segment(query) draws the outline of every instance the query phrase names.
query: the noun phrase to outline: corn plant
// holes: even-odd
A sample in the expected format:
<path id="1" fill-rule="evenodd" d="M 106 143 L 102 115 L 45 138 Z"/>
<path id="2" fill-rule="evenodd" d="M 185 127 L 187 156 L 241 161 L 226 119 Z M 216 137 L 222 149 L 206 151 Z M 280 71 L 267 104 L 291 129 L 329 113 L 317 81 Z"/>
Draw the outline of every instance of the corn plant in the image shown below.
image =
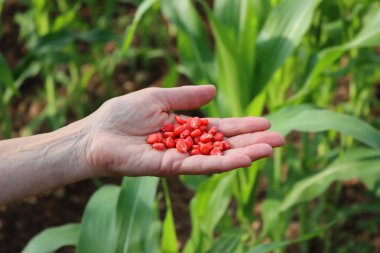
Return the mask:
<path id="1" fill-rule="evenodd" d="M 313 17 L 321 1 L 284 1 L 273 5 L 265 1 L 215 1 L 213 11 L 204 1 L 199 1 L 210 23 L 215 42 L 215 49 L 210 45 L 206 31 L 192 1 L 172 1 L 168 0 L 161 3 L 165 15 L 178 30 L 177 41 L 182 71 L 196 83 L 208 82 L 215 83 L 218 88 L 218 97 L 214 104 L 204 109 L 209 116 L 229 116 L 260 115 L 265 105 L 272 110 L 290 103 L 297 104 L 306 100 L 309 93 L 316 88 L 322 72 L 333 64 L 345 52 L 352 49 L 376 46 L 380 41 L 379 12 L 368 9 L 365 14 L 366 22 L 358 33 L 341 44 L 328 47 L 311 54 L 309 59 L 303 59 L 294 54 L 313 21 Z M 249 232 L 249 224 L 253 222 L 252 207 L 255 203 L 254 197 L 261 165 L 249 171 L 239 171 L 226 176 L 232 178 L 227 186 L 223 176 L 219 185 L 225 189 L 234 189 L 219 202 L 218 216 L 211 214 L 203 215 L 199 207 L 190 210 L 200 215 L 192 220 L 193 232 L 184 252 L 204 251 L 210 248 L 213 241 L 213 232 L 216 226 L 198 228 L 197 223 L 211 215 L 217 220 L 222 218 L 222 213 L 227 209 L 229 196 L 233 196 L 238 203 L 238 217 L 243 227 L 247 227 Z M 269 176 L 273 196 L 268 198 L 263 205 L 264 228 L 258 239 L 250 238 L 254 244 L 268 236 L 274 241 L 281 240 L 292 213 L 279 208 L 282 196 L 286 193 L 286 186 L 281 183 L 281 150 L 275 158 L 274 167 Z M 356 118 L 345 118 L 344 124 L 336 126 L 341 115 L 322 110 L 317 114 L 318 122 L 314 121 L 313 114 L 304 114 L 305 106 L 285 108 L 273 116 L 268 117 L 274 120 L 273 128 L 287 135 L 286 123 L 292 117 L 304 116 L 296 124 L 305 124 L 304 128 L 293 125 L 291 129 L 309 132 L 319 131 L 323 123 L 323 130 L 335 129 L 339 131 L 352 124 L 356 130 L 344 133 L 359 139 L 362 129 L 355 124 Z M 372 128 L 367 140 L 374 139 L 370 146 L 378 150 L 378 132 Z M 287 91 L 293 89 L 290 85 L 294 78 L 298 82 L 295 86 L 299 90 L 287 101 Z M 196 204 L 199 198 L 203 199 L 205 193 L 199 188 L 191 206 Z M 305 63 L 307 68 L 297 76 L 290 73 L 299 71 L 298 63 Z M 213 189 L 218 189 L 218 185 L 210 178 L 203 183 L 212 185 Z M 301 163 L 301 174 L 304 178 L 308 172 Z M 210 203 L 215 196 L 210 194 L 203 203 Z M 305 134 L 303 149 L 307 148 L 308 140 Z M 306 224 L 300 233 L 307 233 Z M 367 3 L 368 6 L 377 6 L 377 3 Z M 329 184 L 340 177 L 332 177 Z M 213 203 L 203 209 L 209 211 Z M 305 218 L 305 207 L 301 217 Z M 359 176 L 351 174 L 349 177 Z M 275 121 L 279 116 L 281 120 Z M 307 155 L 303 158 L 307 160 Z"/>
<path id="2" fill-rule="evenodd" d="M 369 104 L 362 106 L 362 102 L 371 87 L 370 82 L 379 78 L 379 74 L 372 67 L 368 76 L 358 78 L 355 82 L 366 81 L 367 85 L 352 83 L 351 87 L 363 87 L 359 92 L 351 94 L 348 108 L 321 109 L 331 104 L 334 75 L 326 71 L 341 69 L 338 60 L 345 54 L 361 57 L 367 63 L 377 61 L 365 58 L 364 54 L 380 43 L 379 3 L 368 1 L 359 6 L 357 24 L 337 23 L 344 35 L 327 32 L 338 26 L 331 19 L 329 10 L 338 6 L 344 14 L 344 6 L 357 6 L 350 1 L 343 1 L 339 4 L 316 0 L 304 1 L 299 0 L 273 1 L 244 0 L 238 1 L 215 0 L 212 8 L 203 1 L 177 0 L 145 1 L 140 5 L 133 23 L 128 29 L 118 52 L 127 52 L 141 15 L 155 3 L 159 3 L 164 16 L 169 20 L 169 29 L 176 31 L 178 53 L 180 62 L 178 69 L 195 83 L 215 83 L 218 89 L 217 99 L 203 110 L 210 117 L 255 116 L 267 112 L 275 130 L 287 135 L 295 131 L 301 132 L 299 150 L 293 144 L 277 151 L 273 160 L 259 162 L 251 167 L 219 175 L 182 177 L 183 182 L 197 193 L 189 205 L 192 227 L 191 235 L 184 248 L 183 252 L 282 252 L 284 247 L 297 242 L 302 252 L 308 252 L 307 240 L 317 236 L 326 238 L 324 247 L 329 250 L 327 230 L 349 218 L 353 213 L 327 209 L 329 195 L 338 196 L 341 181 L 358 177 L 370 191 L 378 195 L 380 134 L 374 127 L 359 118 L 369 118 L 368 110 Z M 70 224 L 43 231 L 30 241 L 23 252 L 50 252 L 64 245 L 75 245 L 78 253 L 95 252 L 179 252 L 167 184 L 162 181 L 167 209 L 163 223 L 158 219 L 156 191 L 158 178 L 124 178 L 122 186 L 104 186 L 95 192 L 86 207 L 81 224 Z M 293 219 L 301 225 L 297 238 L 287 238 L 284 233 Z M 263 177 L 268 180 L 265 201 L 258 199 L 258 186 Z M 210 43 L 208 32 L 197 9 L 201 10 L 211 30 L 215 44 Z M 253 222 L 262 220 L 263 225 L 258 233 L 252 227 Z M 260 204 L 261 208 L 260 218 L 253 214 L 253 207 Z M 326 193 L 333 182 L 338 182 L 334 194 Z M 106 28 L 108 18 L 102 18 L 99 25 Z M 94 5 L 94 13 L 102 15 L 100 10 Z M 288 171 L 284 176 L 282 167 L 287 167 Z M 236 208 L 231 208 L 232 199 L 236 204 Z M 327 86 L 330 90 L 328 95 L 324 94 Z M 365 206 L 360 206 L 357 212 L 364 210 Z M 346 111 L 352 115 L 340 113 Z"/>

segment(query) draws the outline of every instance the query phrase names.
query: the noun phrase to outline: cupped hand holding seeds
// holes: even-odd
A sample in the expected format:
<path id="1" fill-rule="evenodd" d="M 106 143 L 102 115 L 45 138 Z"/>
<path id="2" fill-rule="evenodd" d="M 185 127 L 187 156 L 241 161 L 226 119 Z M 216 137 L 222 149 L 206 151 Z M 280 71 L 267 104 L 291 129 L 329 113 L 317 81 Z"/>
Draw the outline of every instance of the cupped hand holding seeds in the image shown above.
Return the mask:
<path id="1" fill-rule="evenodd" d="M 258 117 L 230 118 L 221 119 L 215 118 L 208 118 L 208 128 L 206 132 L 216 127 L 224 137 L 224 141 L 230 144 L 230 149 L 223 151 L 223 155 L 196 155 L 192 150 L 180 152 L 181 148 L 168 148 L 160 144 L 156 145 L 151 141 L 154 146 L 147 144 L 147 137 L 158 132 L 161 128 L 169 123 L 178 125 L 178 116 L 175 122 L 173 110 L 187 110 L 199 108 L 212 100 L 216 93 L 215 87 L 211 85 L 187 86 L 169 89 L 157 88 L 150 88 L 109 100 L 100 109 L 90 116 L 91 120 L 96 123 L 93 127 L 87 153 L 87 160 L 95 175 L 100 176 L 116 175 L 139 176 L 149 175 L 160 176 L 184 174 L 206 174 L 223 172 L 242 167 L 248 167 L 254 161 L 271 155 L 274 147 L 283 146 L 284 140 L 280 134 L 267 131 L 271 125 L 266 119 Z M 197 144 L 194 149 L 200 148 Z M 181 139 L 185 140 L 188 135 Z M 165 143 L 161 140 L 156 142 Z"/>
<path id="2" fill-rule="evenodd" d="M 168 89 L 158 88 L 150 88 L 112 99 L 106 102 L 95 112 L 89 116 L 53 132 L 31 136 L 0 141 L 0 204 L 31 196 L 63 185 L 72 183 L 95 176 L 161 176 L 183 174 L 205 174 L 222 172 L 249 165 L 254 161 L 272 154 L 272 148 L 284 145 L 284 139 L 280 134 L 266 131 L 271 125 L 265 118 L 249 117 L 244 118 L 208 119 L 190 118 L 185 122 L 186 117 L 177 117 L 177 129 L 173 129 L 174 137 L 177 141 L 176 148 L 173 148 L 173 141 L 167 138 L 163 144 L 164 135 L 169 137 L 171 128 L 166 127 L 175 117 L 173 111 L 199 108 L 214 98 L 216 91 L 212 85 L 192 86 Z M 163 131 L 162 138 L 152 141 L 151 135 L 161 130 Z"/>

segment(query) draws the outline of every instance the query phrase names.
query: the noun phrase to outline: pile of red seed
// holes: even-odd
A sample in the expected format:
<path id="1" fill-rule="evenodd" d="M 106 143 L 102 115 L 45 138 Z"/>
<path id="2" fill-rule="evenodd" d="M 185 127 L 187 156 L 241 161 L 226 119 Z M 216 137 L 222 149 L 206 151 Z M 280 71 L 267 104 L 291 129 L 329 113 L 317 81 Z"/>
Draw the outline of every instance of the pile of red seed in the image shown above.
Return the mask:
<path id="1" fill-rule="evenodd" d="M 186 120 L 179 116 L 175 116 L 176 123 L 173 125 L 169 122 L 165 124 L 161 127 L 161 132 L 151 134 L 146 138 L 147 143 L 152 145 L 155 150 L 165 150 L 165 148 L 176 148 L 179 152 L 184 153 L 188 152 L 192 155 L 222 155 L 223 150 L 227 150 L 231 148 L 230 143 L 227 141 L 223 140 L 224 136 L 215 126 L 208 130 L 208 119 L 202 119 L 198 117 L 191 118 L 191 117 Z"/>

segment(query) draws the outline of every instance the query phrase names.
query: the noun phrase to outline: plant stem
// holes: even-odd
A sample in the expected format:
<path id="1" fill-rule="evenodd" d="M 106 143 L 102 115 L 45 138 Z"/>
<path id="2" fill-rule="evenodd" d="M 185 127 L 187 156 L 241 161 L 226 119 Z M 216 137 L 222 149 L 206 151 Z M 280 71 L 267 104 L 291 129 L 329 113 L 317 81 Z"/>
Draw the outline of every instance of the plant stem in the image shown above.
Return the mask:
<path id="1" fill-rule="evenodd" d="M 274 187 L 277 192 L 280 188 L 281 184 L 281 170 L 282 152 L 282 148 L 277 148 L 279 149 L 275 149 L 274 164 L 274 173 L 273 177 Z"/>

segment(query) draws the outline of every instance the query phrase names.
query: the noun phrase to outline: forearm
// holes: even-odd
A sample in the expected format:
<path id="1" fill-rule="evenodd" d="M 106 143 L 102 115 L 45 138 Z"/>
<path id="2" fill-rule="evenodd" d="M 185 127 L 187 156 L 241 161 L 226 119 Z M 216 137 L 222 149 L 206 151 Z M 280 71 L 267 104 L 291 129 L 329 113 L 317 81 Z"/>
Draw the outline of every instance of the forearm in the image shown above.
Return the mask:
<path id="1" fill-rule="evenodd" d="M 86 162 L 86 156 L 85 152 L 86 148 L 86 135 L 79 122 L 75 123 L 53 132 L 29 137 L 0 141 L 0 204 L 29 196 L 70 183 L 82 180 L 91 176 L 91 174 Z"/>

